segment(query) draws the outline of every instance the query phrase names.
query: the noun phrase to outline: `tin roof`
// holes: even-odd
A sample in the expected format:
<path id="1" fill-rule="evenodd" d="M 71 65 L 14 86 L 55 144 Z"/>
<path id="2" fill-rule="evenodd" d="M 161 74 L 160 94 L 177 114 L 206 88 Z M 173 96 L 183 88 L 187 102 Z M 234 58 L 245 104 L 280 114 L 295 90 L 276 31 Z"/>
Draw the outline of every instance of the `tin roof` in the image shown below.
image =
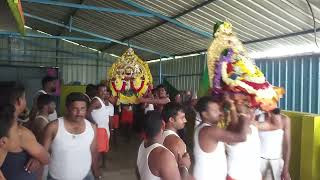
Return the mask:
<path id="1" fill-rule="evenodd" d="M 119 1 L 115 0 L 102 1 L 100 0 L 70 0 L 62 2 L 90 6 L 103 7 L 145 13 L 151 11 L 159 14 L 155 17 L 143 17 L 114 13 L 72 8 L 54 5 L 49 5 L 27 2 L 31 0 L 23 0 L 23 9 L 27 13 L 53 21 L 69 25 L 70 16 L 72 16 L 72 27 L 88 31 L 98 35 L 111 38 L 134 46 L 134 45 L 172 56 L 205 51 L 210 43 L 211 38 L 198 32 L 204 32 L 211 35 L 213 31 L 213 26 L 216 21 L 220 21 L 229 20 L 233 25 L 235 31 L 241 40 L 245 43 L 249 53 L 261 52 L 275 48 L 281 47 L 301 45 L 310 45 L 314 44 L 313 24 L 313 19 L 307 3 L 303 0 L 245 0 L 241 1 L 227 0 L 211 0 L 207 1 L 201 0 L 143 0 L 145 1 L 134 0 L 130 3 L 126 0 Z M 31 27 L 53 35 L 73 36 L 90 38 L 92 36 L 74 31 L 69 32 L 67 28 L 60 27 L 47 23 L 42 22 L 33 18 L 26 17 L 26 25 Z M 115 43 L 106 44 L 89 42 L 76 42 L 111 54 L 121 55 L 127 48 L 127 46 Z M 320 25 L 320 0 L 309 0 L 314 13 L 317 27 Z M 160 57 L 159 53 L 158 54 L 136 49 L 137 54 L 145 60 L 155 59 Z M 159 15 L 175 20 L 176 23 L 169 22 L 163 18 L 159 18 Z M 320 35 L 317 40 L 320 41 Z"/>

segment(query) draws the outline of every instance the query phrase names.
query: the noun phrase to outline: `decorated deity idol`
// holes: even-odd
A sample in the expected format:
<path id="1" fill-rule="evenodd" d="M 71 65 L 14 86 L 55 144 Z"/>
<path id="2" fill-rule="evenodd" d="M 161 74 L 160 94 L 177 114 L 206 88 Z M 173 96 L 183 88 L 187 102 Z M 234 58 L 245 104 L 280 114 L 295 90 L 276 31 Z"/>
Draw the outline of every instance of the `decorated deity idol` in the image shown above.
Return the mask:
<path id="1" fill-rule="evenodd" d="M 118 96 L 118 103 L 127 104 L 136 104 L 139 97 L 143 96 L 146 92 L 152 88 L 152 81 L 153 81 L 151 73 L 147 63 L 143 62 L 134 52 L 133 48 L 129 48 L 122 56 L 117 59 L 117 60 L 112 66 L 108 73 L 110 89 L 111 89 L 113 96 Z"/>
<path id="2" fill-rule="evenodd" d="M 211 79 L 210 85 L 212 88 L 215 94 L 220 94 L 227 91 L 237 94 L 246 95 L 250 100 L 250 104 L 252 107 L 256 107 L 266 111 L 270 111 L 276 107 L 279 100 L 284 93 L 284 89 L 272 86 L 269 82 L 267 82 L 264 75 L 256 65 L 254 61 L 250 59 L 246 50 L 241 42 L 233 31 L 232 26 L 229 22 L 218 22 L 214 28 L 214 38 L 208 50 L 208 67 L 209 79 Z"/>

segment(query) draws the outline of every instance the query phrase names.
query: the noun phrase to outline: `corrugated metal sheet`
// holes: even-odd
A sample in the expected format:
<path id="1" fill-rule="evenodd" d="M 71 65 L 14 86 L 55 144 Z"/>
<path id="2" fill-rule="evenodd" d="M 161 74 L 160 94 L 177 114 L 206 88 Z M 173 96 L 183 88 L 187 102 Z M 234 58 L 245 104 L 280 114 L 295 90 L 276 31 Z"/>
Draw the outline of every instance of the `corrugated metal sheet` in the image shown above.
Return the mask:
<path id="1" fill-rule="evenodd" d="M 99 52 L 64 41 L 57 41 L 52 39 L 32 38 L 9 38 L 0 38 L 0 43 L 2 46 L 0 50 L 0 64 L 7 64 L 17 66 L 26 66 L 37 67 L 41 66 L 50 67 L 60 67 L 60 74 L 65 84 L 68 84 L 74 82 L 79 82 L 82 84 L 97 83 L 107 78 L 107 70 L 115 60 L 116 58 L 108 54 Z"/>
<path id="2" fill-rule="evenodd" d="M 0 38 L 0 45 L 1 51 L 2 53 L 2 49 L 6 49 L 7 51 L 8 45 L 8 39 L 6 38 Z"/>
<path id="3" fill-rule="evenodd" d="M 190 1 L 180 0 L 166 0 L 162 1 L 146 0 L 142 1 L 138 0 L 134 0 L 134 2 L 154 11 L 169 17 L 173 17 L 184 12 L 189 11 L 175 20 L 207 32 L 212 33 L 213 25 L 216 21 L 220 21 L 229 20 L 233 25 L 235 31 L 243 42 L 249 42 L 257 40 L 311 30 L 313 26 L 312 16 L 306 2 L 302 0 L 244 0 L 240 1 L 228 0 L 214 0 L 207 4 L 195 9 L 195 7 L 207 2 L 204 0 L 194 0 Z M 67 24 L 68 17 L 73 13 L 73 26 L 85 30 L 126 42 L 130 39 L 130 43 L 172 55 L 183 54 L 200 51 L 207 49 L 210 39 L 201 36 L 193 32 L 181 28 L 171 23 L 166 23 L 146 31 L 149 28 L 164 21 L 158 18 L 135 17 L 119 14 L 82 10 L 78 10 L 47 5 L 42 5 L 23 2 L 23 6 L 26 12 Z M 312 44 L 314 40 L 313 33 L 303 35 L 269 41 L 271 40 L 247 44 L 248 52 L 259 52 L 268 50 L 277 47 L 293 46 L 297 45 Z M 51 25 L 26 18 L 26 24 L 52 34 L 61 34 L 75 35 L 75 32 L 69 32 L 60 28 L 55 28 Z M 89 5 L 137 11 L 140 11 L 120 1 L 111 1 L 85 0 L 84 4 Z M 127 47 L 120 45 L 109 46 L 91 43 L 85 45 L 100 49 L 107 49 L 106 52 L 121 55 Z M 320 0 L 309 0 L 315 14 L 317 28 L 320 24 Z M 160 56 L 141 51 L 138 53 L 142 58 L 148 60 L 157 58 Z M 74 3 L 79 3 L 75 0 Z"/>
<path id="4" fill-rule="evenodd" d="M 286 92 L 285 96 L 281 100 L 279 104 L 282 109 L 296 111 L 315 113 L 320 114 L 320 55 L 309 55 L 307 56 L 289 57 L 285 58 L 269 59 L 263 59 L 255 61 L 257 65 L 262 71 L 266 77 L 269 82 L 276 86 L 280 86 L 285 88 Z"/>
<path id="5" fill-rule="evenodd" d="M 255 61 L 257 65 L 265 75 L 267 80 L 273 85 L 283 87 L 286 91 L 286 93 L 279 103 L 279 105 L 282 109 L 296 111 L 315 113 L 320 114 L 320 54 L 314 54 L 316 55 L 311 55 L 292 57 L 288 57 L 269 59 L 259 59 Z M 199 88 L 200 75 L 202 74 L 204 66 L 203 66 L 206 59 L 206 55 L 198 55 L 200 56 L 189 57 L 180 59 L 164 61 L 162 63 L 162 69 L 163 77 L 168 79 L 169 82 L 175 87 L 180 90 L 192 90 L 193 92 L 197 92 Z M 155 80 L 154 83 L 155 85 L 159 84 L 159 62 L 149 63 L 151 71 Z"/>
<path id="6" fill-rule="evenodd" d="M 206 55 L 201 55 L 203 56 L 195 56 L 189 57 L 173 60 L 162 61 L 162 77 L 167 79 L 171 84 L 179 90 L 190 90 L 194 92 L 195 93 L 198 91 L 200 79 L 201 76 L 204 68 L 204 64 L 206 60 Z M 153 63 L 149 63 L 149 66 L 154 79 L 154 85 L 158 85 L 159 83 L 159 70 L 160 62 L 155 62 Z"/>

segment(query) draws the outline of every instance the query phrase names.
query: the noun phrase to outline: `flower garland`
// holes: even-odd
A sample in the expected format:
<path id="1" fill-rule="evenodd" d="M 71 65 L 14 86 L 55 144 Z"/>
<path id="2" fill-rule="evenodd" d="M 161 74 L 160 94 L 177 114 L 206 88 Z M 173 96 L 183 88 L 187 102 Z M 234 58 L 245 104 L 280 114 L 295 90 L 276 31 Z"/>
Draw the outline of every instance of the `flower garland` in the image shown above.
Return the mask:
<path id="1" fill-rule="evenodd" d="M 144 85 L 145 81 L 143 79 L 142 81 L 139 88 L 135 88 L 134 85 L 133 80 L 131 80 L 130 83 L 131 88 L 135 91 L 134 92 L 138 93 L 139 92 L 140 92 Z"/>
<path id="2" fill-rule="evenodd" d="M 222 70 L 221 72 L 223 81 L 228 85 L 231 86 L 240 88 L 249 94 L 253 94 L 262 99 L 271 99 L 277 95 L 270 84 L 261 84 L 262 87 L 263 85 L 263 89 L 258 89 L 260 88 L 255 89 L 251 86 L 245 82 L 238 80 L 234 80 L 228 77 L 227 70 L 227 62 L 223 62 L 222 65 Z M 250 84 L 253 85 L 255 84 Z M 257 85 L 256 83 L 255 86 Z"/>
<path id="3" fill-rule="evenodd" d="M 121 57 L 120 57 L 114 62 L 109 70 L 107 75 L 110 79 L 109 83 L 112 94 L 119 97 L 117 103 L 129 104 L 133 104 L 138 103 L 138 98 L 143 96 L 152 85 L 153 79 L 148 64 L 146 63 L 135 54 L 133 49 L 129 48 L 126 52 L 123 53 Z"/>
<path id="4" fill-rule="evenodd" d="M 116 93 L 119 93 L 124 91 L 126 86 L 126 81 L 121 81 L 123 82 L 122 85 L 121 89 L 120 90 L 116 88 L 116 86 L 115 81 L 112 81 L 111 84 Z"/>
<path id="5" fill-rule="evenodd" d="M 264 110 L 269 111 L 276 107 L 279 100 L 284 93 L 283 89 L 272 86 L 266 79 L 264 75 L 256 65 L 253 60 L 251 60 L 244 46 L 236 35 L 232 30 L 232 25 L 228 22 L 218 22 L 214 27 L 214 37 L 208 49 L 208 56 L 207 61 L 208 73 L 210 80 L 210 87 L 212 87 L 212 95 L 219 97 L 223 91 L 242 94 L 249 98 L 250 106 L 259 107 Z"/>
<path id="6" fill-rule="evenodd" d="M 224 51 L 226 51 L 226 55 L 221 55 L 218 61 L 216 61 L 215 70 L 215 75 L 213 81 L 214 93 L 219 94 L 221 91 L 221 78 L 222 74 L 221 73 L 222 63 L 225 62 L 231 62 L 231 59 L 234 52 L 233 51 L 231 48 L 229 48 Z"/>

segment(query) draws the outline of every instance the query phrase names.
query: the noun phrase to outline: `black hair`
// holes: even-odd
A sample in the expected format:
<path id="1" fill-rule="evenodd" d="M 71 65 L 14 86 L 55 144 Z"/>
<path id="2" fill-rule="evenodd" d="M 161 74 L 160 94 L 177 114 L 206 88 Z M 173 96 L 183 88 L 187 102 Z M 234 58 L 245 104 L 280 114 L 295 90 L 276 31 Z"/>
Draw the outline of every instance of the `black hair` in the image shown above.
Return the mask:
<path id="1" fill-rule="evenodd" d="M 193 92 L 191 91 L 189 91 L 190 93 L 190 95 L 187 95 L 188 90 L 187 92 L 186 90 L 182 95 L 183 96 L 182 99 L 183 97 L 183 102 L 186 103 L 191 102 L 193 96 Z"/>
<path id="2" fill-rule="evenodd" d="M 102 87 L 108 87 L 104 84 L 98 84 L 96 88 L 97 90 Z"/>
<path id="3" fill-rule="evenodd" d="M 92 84 L 88 84 L 86 87 L 86 94 L 90 97 L 94 97 L 96 95 L 97 91 L 97 87 L 96 86 Z"/>
<path id="4" fill-rule="evenodd" d="M 152 94 L 155 94 L 157 89 L 155 88 L 154 87 L 151 91 Z"/>
<path id="5" fill-rule="evenodd" d="M 6 105 L 8 104 L 15 105 L 16 101 L 20 98 L 25 94 L 25 89 L 23 85 L 16 82 L 9 84 L 0 87 L 1 91 L 0 96 L 0 106 Z"/>
<path id="6" fill-rule="evenodd" d="M 156 88 L 157 92 L 160 88 L 164 88 L 166 91 L 166 86 L 162 84 L 159 84 Z"/>
<path id="7" fill-rule="evenodd" d="M 96 86 L 93 84 L 88 84 L 86 87 L 86 92 L 87 94 L 91 92 L 96 90 Z"/>
<path id="8" fill-rule="evenodd" d="M 44 94 L 40 95 L 37 99 L 37 107 L 38 109 L 42 109 L 44 106 L 49 104 L 53 102 L 55 102 L 55 100 L 53 96 L 47 94 Z"/>
<path id="9" fill-rule="evenodd" d="M 87 97 L 82 93 L 78 92 L 73 92 L 69 94 L 66 98 L 66 106 L 69 107 L 73 102 L 78 101 L 82 101 L 86 103 L 88 105 L 89 102 Z"/>
<path id="10" fill-rule="evenodd" d="M 274 108 L 276 109 L 272 110 L 272 113 L 276 115 L 279 115 L 281 113 L 281 109 L 279 108 Z"/>
<path id="11" fill-rule="evenodd" d="M 203 96 L 205 97 L 201 97 L 198 101 L 195 108 L 196 108 L 196 109 L 200 114 L 200 116 L 202 112 L 207 111 L 208 105 L 210 103 L 215 103 L 219 104 L 217 100 L 214 97 L 210 96 Z"/>
<path id="12" fill-rule="evenodd" d="M 42 80 L 42 87 L 45 88 L 46 84 L 53 81 L 57 80 L 57 77 L 47 76 L 45 76 Z"/>
<path id="13" fill-rule="evenodd" d="M 0 138 L 4 137 L 8 137 L 8 135 L 9 131 L 13 124 L 15 120 L 14 117 L 15 107 L 11 104 L 5 104 L 7 105 L 2 105 L 0 108 Z"/>
<path id="14" fill-rule="evenodd" d="M 111 94 L 109 95 L 112 95 L 112 92 L 110 88 L 107 88 L 107 92 Z"/>
<path id="15" fill-rule="evenodd" d="M 107 87 L 105 84 L 98 84 L 97 87 L 97 89 L 96 89 L 98 93 L 100 87 L 101 88 Z M 108 89 L 109 88 L 107 88 L 107 89 Z"/>
<path id="16" fill-rule="evenodd" d="M 162 115 L 163 119 L 166 123 L 170 121 L 169 120 L 170 117 L 175 118 L 177 115 L 179 111 L 185 112 L 184 111 L 184 109 L 182 105 L 178 103 L 174 102 L 170 102 L 168 103 L 164 106 L 164 107 L 162 111 Z"/>
<path id="17" fill-rule="evenodd" d="M 161 113 L 157 111 L 148 111 L 146 115 L 146 119 L 144 125 L 144 132 L 145 132 L 147 137 L 149 138 L 153 138 L 161 131 L 162 121 Z"/>

